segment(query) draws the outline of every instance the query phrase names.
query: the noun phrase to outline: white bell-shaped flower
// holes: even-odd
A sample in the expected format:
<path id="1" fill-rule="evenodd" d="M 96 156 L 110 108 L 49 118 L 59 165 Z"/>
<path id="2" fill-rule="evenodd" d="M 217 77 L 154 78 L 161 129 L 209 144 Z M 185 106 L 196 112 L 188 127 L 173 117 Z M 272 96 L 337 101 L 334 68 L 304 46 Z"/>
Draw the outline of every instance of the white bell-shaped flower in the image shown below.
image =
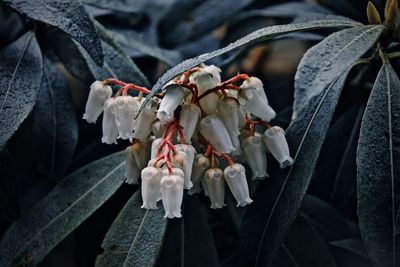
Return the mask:
<path id="1" fill-rule="evenodd" d="M 186 143 L 191 144 L 191 139 L 196 128 L 197 124 L 198 121 L 201 115 L 201 111 L 199 107 L 193 103 L 183 104 L 180 114 L 179 121 L 179 125 L 183 127 L 182 131 L 186 139 Z"/>
<path id="2" fill-rule="evenodd" d="M 97 119 L 103 111 L 103 107 L 106 100 L 106 99 L 110 98 L 112 94 L 112 90 L 110 86 L 102 84 L 104 83 L 100 81 L 96 81 L 90 86 L 90 90 L 88 98 L 86 103 L 85 112 L 83 115 L 83 119 L 84 119 L 89 123 L 95 123 Z"/>
<path id="3" fill-rule="evenodd" d="M 209 159 L 203 154 L 199 154 L 195 156 L 193 164 L 191 179 L 193 186 L 188 192 L 191 195 L 201 192 L 201 188 L 200 183 L 201 185 L 201 180 L 203 179 L 205 171 L 210 168 L 211 163 Z"/>
<path id="4" fill-rule="evenodd" d="M 266 95 L 262 81 L 259 78 L 255 77 L 250 77 L 250 78 L 244 81 L 241 86 L 242 89 L 247 89 L 251 88 L 256 90 L 263 99 L 267 105 L 269 102 Z"/>
<path id="5" fill-rule="evenodd" d="M 221 70 L 217 67 L 213 65 L 209 65 L 211 66 L 206 66 L 202 68 L 197 72 L 195 73 L 194 80 L 198 90 L 200 96 L 202 94 L 208 90 L 217 86 L 221 83 L 221 78 L 220 74 Z M 217 109 L 218 96 L 214 93 L 212 93 L 200 99 L 199 103 L 203 111 L 208 115 L 216 113 Z"/>
<path id="6" fill-rule="evenodd" d="M 115 144 L 118 136 L 118 131 L 117 126 L 115 120 L 115 115 L 113 106 L 115 98 L 110 98 L 105 101 L 104 106 L 104 111 L 102 123 L 102 130 L 103 134 L 102 138 L 102 142 L 108 144 Z"/>
<path id="7" fill-rule="evenodd" d="M 276 113 L 269 105 L 262 96 L 257 90 L 253 88 L 249 88 L 245 89 L 242 88 L 241 92 L 240 93 L 240 97 L 244 99 L 245 101 L 244 107 L 252 114 L 261 119 L 268 122 L 275 118 L 276 114 Z"/>
<path id="8" fill-rule="evenodd" d="M 146 141 L 151 132 L 151 127 L 153 122 L 156 118 L 156 104 L 151 101 L 148 102 L 148 103 L 141 112 L 136 120 L 136 124 L 135 129 L 133 134 L 133 138 L 137 139 L 143 142 Z"/>
<path id="9" fill-rule="evenodd" d="M 133 153 L 133 149 L 131 145 L 125 149 L 125 176 L 126 180 L 125 182 L 129 184 L 137 184 L 140 176 L 140 169 L 137 163 Z"/>
<path id="10" fill-rule="evenodd" d="M 279 163 L 281 168 L 284 168 L 293 164 L 293 160 L 290 156 L 289 148 L 286 140 L 284 131 L 281 127 L 275 126 L 268 129 L 264 132 L 263 137 L 264 141 L 268 148 L 268 149 L 274 157 Z"/>
<path id="11" fill-rule="evenodd" d="M 218 106 L 218 113 L 226 128 L 230 137 L 232 144 L 234 148 L 233 154 L 240 154 L 239 127 L 239 108 L 238 104 L 235 99 L 231 98 L 224 98 L 219 101 Z"/>
<path id="12" fill-rule="evenodd" d="M 236 149 L 233 146 L 228 132 L 220 118 L 215 114 L 209 115 L 203 118 L 200 122 L 198 126 L 199 131 L 208 142 L 212 145 L 215 150 L 220 151 L 226 153 L 230 153 Z"/>
<path id="13" fill-rule="evenodd" d="M 120 96 L 116 98 L 114 106 L 117 127 L 119 134 L 119 138 L 124 139 L 128 139 L 132 142 L 133 135 L 134 125 L 135 127 L 134 117 L 139 108 L 138 101 L 134 97 L 128 96 Z"/>
<path id="14" fill-rule="evenodd" d="M 183 188 L 188 189 L 192 188 L 193 184 L 191 180 L 193 164 L 196 152 L 195 148 L 193 146 L 185 144 L 178 144 L 174 146 L 178 154 L 181 152 L 184 153 L 186 157 L 183 157 L 183 168 L 185 176 L 185 184 Z"/>
<path id="15" fill-rule="evenodd" d="M 156 139 L 152 142 L 151 149 L 150 158 L 153 159 L 156 157 L 157 153 L 158 150 L 160 146 L 163 141 L 163 139 L 162 138 L 158 138 Z"/>
<path id="16" fill-rule="evenodd" d="M 222 169 L 218 168 L 212 168 L 208 170 L 207 170 L 204 175 L 204 179 L 208 190 L 209 197 L 211 201 L 211 205 L 210 208 L 215 209 L 221 208 L 226 205 L 224 203 L 225 192 L 225 188 Z"/>
<path id="17" fill-rule="evenodd" d="M 161 137 L 164 131 L 165 127 L 165 126 L 164 124 L 163 126 L 159 120 L 157 120 L 153 122 L 151 126 L 151 131 L 154 135 L 157 138 Z"/>
<path id="18" fill-rule="evenodd" d="M 242 148 L 243 148 L 246 160 L 250 167 L 252 171 L 252 180 L 262 180 L 268 176 L 267 171 L 267 159 L 265 145 L 263 141 L 261 136 L 257 135 L 255 136 L 251 136 L 246 138 L 242 143 Z"/>
<path id="19" fill-rule="evenodd" d="M 249 190 L 245 174 L 245 169 L 243 165 L 236 163 L 230 166 L 229 166 L 224 169 L 224 176 L 227 183 L 233 195 L 237 201 L 237 206 L 244 206 L 249 204 L 253 202 L 249 195 Z"/>
<path id="20" fill-rule="evenodd" d="M 176 109 L 181 103 L 185 95 L 185 89 L 181 86 L 173 84 L 166 88 L 166 92 L 161 101 L 160 104 L 159 108 L 157 112 L 157 117 L 160 121 L 163 126 L 174 119 L 174 112 Z"/>
<path id="21" fill-rule="evenodd" d="M 184 183 L 184 179 L 180 176 L 172 174 L 168 174 L 161 178 L 161 194 L 163 205 L 165 212 L 165 218 L 175 218 L 173 217 L 181 218 L 181 207 L 183 196 Z"/>
<path id="22" fill-rule="evenodd" d="M 141 173 L 141 177 L 142 181 L 141 188 L 143 203 L 142 208 L 151 209 L 157 209 L 157 203 L 160 193 L 161 181 L 162 175 L 162 171 L 158 168 L 150 166 L 143 169 Z"/>

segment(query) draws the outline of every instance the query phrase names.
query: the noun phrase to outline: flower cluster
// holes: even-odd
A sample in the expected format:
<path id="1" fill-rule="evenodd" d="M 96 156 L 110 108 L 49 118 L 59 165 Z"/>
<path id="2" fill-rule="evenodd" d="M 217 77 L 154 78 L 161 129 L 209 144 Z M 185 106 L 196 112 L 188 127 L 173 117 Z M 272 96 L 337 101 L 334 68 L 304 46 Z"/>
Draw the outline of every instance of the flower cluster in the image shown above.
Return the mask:
<path id="1" fill-rule="evenodd" d="M 261 180 L 267 178 L 267 152 L 270 152 L 279 163 L 282 169 L 293 164 L 283 129 L 268 123 L 277 115 L 270 106 L 261 81 L 257 78 L 243 74 L 239 74 L 221 83 L 220 69 L 215 66 L 202 65 L 191 69 L 167 83 L 162 92 L 151 99 L 137 117 L 136 115 L 144 102 L 143 95 L 150 92 L 146 88 L 112 79 L 92 83 L 83 118 L 93 124 L 103 111 L 103 133 L 102 142 L 109 144 L 116 143 L 118 139 L 128 139 L 133 144 L 126 148 L 126 183 L 137 183 L 140 176 L 143 202 L 143 208 L 156 210 L 158 201 L 162 200 L 166 218 L 181 217 L 181 205 L 185 188 L 190 195 L 202 192 L 211 199 L 211 208 L 215 209 L 224 207 L 225 181 L 237 201 L 237 206 L 244 206 L 251 203 L 245 168 L 242 164 L 247 163 L 251 170 L 251 180 Z M 129 90 L 139 92 L 138 96 L 129 96 Z M 120 88 L 113 97 L 112 86 Z"/>

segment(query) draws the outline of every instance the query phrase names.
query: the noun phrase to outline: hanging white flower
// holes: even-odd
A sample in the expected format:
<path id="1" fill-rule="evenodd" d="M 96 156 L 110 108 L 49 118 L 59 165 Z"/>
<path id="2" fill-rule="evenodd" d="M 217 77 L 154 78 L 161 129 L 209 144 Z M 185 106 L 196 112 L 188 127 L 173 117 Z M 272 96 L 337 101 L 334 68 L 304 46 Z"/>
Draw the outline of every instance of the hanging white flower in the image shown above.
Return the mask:
<path id="1" fill-rule="evenodd" d="M 160 138 L 162 135 L 165 128 L 165 125 L 162 125 L 160 121 L 159 120 L 155 120 L 152 124 L 151 127 L 151 131 L 156 138 Z"/>
<path id="2" fill-rule="evenodd" d="M 225 192 L 225 187 L 224 182 L 223 173 L 222 169 L 218 168 L 211 168 L 205 172 L 204 178 L 208 192 L 210 200 L 211 200 L 211 204 L 210 208 L 214 209 L 223 208 L 223 206 L 225 206 L 224 202 Z"/>
<path id="3" fill-rule="evenodd" d="M 151 209 L 157 209 L 157 203 L 160 193 L 162 171 L 158 168 L 150 166 L 143 169 L 141 173 L 142 185 L 141 183 L 142 195 L 143 203 L 142 208 Z"/>
<path id="4" fill-rule="evenodd" d="M 160 146 L 163 141 L 163 139 L 162 138 L 158 138 L 156 139 L 152 142 L 151 149 L 150 158 L 153 159 L 156 157 L 157 153 L 158 150 Z"/>
<path id="5" fill-rule="evenodd" d="M 170 84 L 166 89 L 165 95 L 163 97 L 160 103 L 159 110 L 158 108 L 157 114 L 157 118 L 160 120 L 161 124 L 165 125 L 166 124 L 174 119 L 174 112 L 176 109 L 181 103 L 185 95 L 185 89 L 181 86 L 173 84 Z"/>
<path id="6" fill-rule="evenodd" d="M 117 124 L 116 126 L 114 109 L 113 107 L 115 100 L 114 98 L 110 98 L 105 101 L 104 106 L 104 111 L 102 123 L 102 130 L 103 134 L 102 139 L 102 143 L 111 144 L 115 144 L 118 142 L 116 142 L 118 135 Z"/>
<path id="7" fill-rule="evenodd" d="M 188 189 L 192 188 L 193 184 L 191 180 L 193 163 L 194 161 L 196 151 L 195 150 L 193 146 L 185 144 L 179 144 L 174 146 L 178 154 L 180 153 L 180 152 L 185 154 L 186 155 L 182 157 L 183 161 L 183 168 L 185 176 L 185 184 L 183 188 Z"/>
<path id="8" fill-rule="evenodd" d="M 270 107 L 267 100 L 263 97 L 261 93 L 254 88 L 250 87 L 248 88 L 241 86 L 242 90 L 240 92 L 240 97 L 245 100 L 244 101 L 244 106 L 247 110 L 247 111 L 263 120 L 268 122 L 275 118 L 276 114 L 274 110 Z"/>
<path id="9" fill-rule="evenodd" d="M 130 146 L 125 149 L 125 173 L 126 183 L 131 184 L 137 184 L 140 176 L 140 170 L 134 157 L 133 150 L 132 146 Z"/>
<path id="10" fill-rule="evenodd" d="M 163 217 L 170 218 L 175 218 L 173 217 L 180 218 L 181 216 L 181 207 L 183 196 L 183 192 L 184 178 L 180 176 L 172 174 L 168 174 L 161 178 L 161 194 L 163 205 L 165 212 L 165 216 Z"/>
<path id="11" fill-rule="evenodd" d="M 261 136 L 257 135 L 251 136 L 246 138 L 242 143 L 242 148 L 243 148 L 246 160 L 250 167 L 252 171 L 252 180 L 262 180 L 268 176 L 267 171 L 267 159 L 265 145 L 263 141 Z"/>
<path id="12" fill-rule="evenodd" d="M 235 164 L 228 166 L 224 169 L 224 176 L 227 183 L 233 195 L 237 201 L 237 206 L 244 206 L 249 204 L 253 202 L 249 195 L 249 190 L 245 174 L 245 169 L 243 165 L 236 163 Z"/>
<path id="13" fill-rule="evenodd" d="M 218 103 L 218 114 L 225 126 L 227 130 L 234 148 L 233 154 L 240 154 L 240 148 L 239 133 L 240 135 L 239 128 L 239 106 L 235 99 L 231 98 L 222 98 Z"/>
<path id="14" fill-rule="evenodd" d="M 194 80 L 198 90 L 200 96 L 202 94 L 208 90 L 217 86 L 221 83 L 221 78 L 220 74 L 221 70 L 217 67 L 213 65 L 202 67 L 199 71 L 195 73 Z M 217 109 L 218 96 L 214 93 L 211 93 L 199 100 L 199 102 L 202 109 L 208 115 L 216 113 Z"/>
<path id="15" fill-rule="evenodd" d="M 285 136 L 285 132 L 281 127 L 277 126 L 273 126 L 265 131 L 263 135 L 263 139 L 269 150 L 274 157 L 279 163 L 281 168 L 284 168 L 293 164 L 293 160 L 290 156 L 289 149 Z"/>
<path id="16" fill-rule="evenodd" d="M 84 119 L 89 123 L 95 123 L 97 119 L 100 115 L 102 113 L 104 104 L 106 100 L 106 99 L 110 98 L 112 94 L 112 90 L 110 86 L 102 84 L 104 83 L 100 81 L 96 81 L 90 86 L 90 90 L 88 98 L 86 103 L 85 112 L 83 115 L 83 119 Z"/>
<path id="17" fill-rule="evenodd" d="M 134 97 L 128 96 L 120 96 L 116 98 L 114 106 L 117 127 L 119 134 L 119 138 L 124 139 L 128 139 L 132 142 L 134 126 L 134 117 L 139 108 L 138 101 Z"/>
<path id="18" fill-rule="evenodd" d="M 200 109 L 197 105 L 190 103 L 182 105 L 182 106 L 179 119 L 179 125 L 183 127 L 182 131 L 186 139 L 186 143 L 191 144 L 191 139 L 194 133 L 199 119 L 201 114 L 201 110 Z"/>
<path id="19" fill-rule="evenodd" d="M 193 186 L 188 192 L 191 195 L 201 192 L 201 188 L 200 183 L 201 185 L 201 180 L 203 179 L 205 171 L 210 168 L 211 163 L 209 159 L 203 154 L 199 154 L 195 156 L 193 164 L 191 179 Z"/>
<path id="20" fill-rule="evenodd" d="M 252 88 L 250 89 L 255 89 L 258 93 L 263 99 L 266 104 L 269 104 L 269 102 L 266 95 L 262 81 L 259 78 L 255 77 L 250 77 L 249 79 L 245 80 L 241 86 L 242 89 L 247 89 Z"/>
<path id="21" fill-rule="evenodd" d="M 156 118 L 156 105 L 157 104 L 150 100 L 141 112 L 136 120 L 136 126 L 132 137 L 141 141 L 146 141 L 151 132 L 151 127 L 153 122 Z"/>
<path id="22" fill-rule="evenodd" d="M 220 118 L 216 114 L 208 115 L 199 122 L 198 128 L 200 132 L 207 141 L 212 145 L 214 149 L 226 153 L 230 153 L 236 149 L 233 146 L 228 132 Z"/>

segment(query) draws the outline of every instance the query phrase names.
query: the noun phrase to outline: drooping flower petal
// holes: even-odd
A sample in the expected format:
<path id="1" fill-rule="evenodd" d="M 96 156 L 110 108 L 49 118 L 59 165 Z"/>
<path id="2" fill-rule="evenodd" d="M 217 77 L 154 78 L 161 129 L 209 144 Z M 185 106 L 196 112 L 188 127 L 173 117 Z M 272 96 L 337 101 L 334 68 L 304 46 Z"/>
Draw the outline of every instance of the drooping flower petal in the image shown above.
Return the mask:
<path id="1" fill-rule="evenodd" d="M 268 129 L 264 132 L 263 137 L 264 141 L 268 148 L 268 149 L 274 157 L 279 163 L 281 168 L 284 168 L 293 164 L 293 160 L 290 156 L 289 148 L 286 140 L 284 131 L 281 127 L 275 126 Z"/>
<path id="2" fill-rule="evenodd" d="M 125 171 L 126 183 L 131 184 L 137 184 L 140 176 L 140 169 L 134 157 L 132 146 L 130 146 L 125 149 Z"/>
<path id="3" fill-rule="evenodd" d="M 159 138 L 155 139 L 152 143 L 151 147 L 151 151 L 150 158 L 153 159 L 157 156 L 157 152 L 160 146 L 163 141 L 163 139 L 162 138 Z"/>
<path id="4" fill-rule="evenodd" d="M 225 188 L 222 169 L 218 168 L 212 168 L 208 170 L 207 170 L 204 175 L 204 179 L 208 190 L 209 197 L 211 201 L 211 205 L 210 208 L 215 209 L 221 208 L 225 206 L 224 201 L 225 192 Z"/>
<path id="5" fill-rule="evenodd" d="M 263 120 L 268 122 L 274 118 L 275 118 L 276 114 L 275 112 L 269 105 L 257 90 L 253 88 L 249 88 L 245 89 L 242 88 L 240 95 L 245 101 L 244 107 L 248 110 L 247 111 L 259 118 Z"/>
<path id="6" fill-rule="evenodd" d="M 242 89 L 247 89 L 251 88 L 256 90 L 263 99 L 266 104 L 269 104 L 269 102 L 266 95 L 262 81 L 259 78 L 255 77 L 250 77 L 249 79 L 245 80 L 241 86 Z"/>
<path id="7" fill-rule="evenodd" d="M 194 80 L 198 90 L 199 94 L 200 95 L 204 93 L 208 90 L 215 87 L 221 83 L 221 78 L 220 74 L 221 70 L 217 67 L 213 65 L 202 67 L 199 71 L 195 73 Z M 217 109 L 218 96 L 214 93 L 211 93 L 200 99 L 199 103 L 203 111 L 208 115 L 216 113 Z"/>
<path id="8" fill-rule="evenodd" d="M 257 135 L 251 136 L 246 138 L 242 143 L 242 148 L 243 148 L 246 160 L 250 167 L 252 171 L 252 180 L 262 180 L 268 176 L 267 171 L 267 159 L 265 145 L 263 141 L 261 136 Z"/>
<path id="9" fill-rule="evenodd" d="M 179 121 L 179 125 L 183 127 L 182 131 L 186 139 L 186 143 L 191 144 L 191 139 L 196 128 L 198 120 L 199 120 L 201 114 L 201 110 L 200 109 L 197 105 L 190 103 L 188 104 L 184 104 L 182 107 L 180 114 Z"/>
<path id="10" fill-rule="evenodd" d="M 202 179 L 203 179 L 205 171 L 210 168 L 211 163 L 209 159 L 203 154 L 199 154 L 195 156 L 193 164 L 191 179 L 193 186 L 188 192 L 191 195 L 201 192 L 201 188 L 200 184 Z"/>
<path id="11" fill-rule="evenodd" d="M 115 144 L 118 136 L 118 131 L 117 126 L 115 120 L 115 115 L 113 106 L 114 104 L 114 98 L 110 98 L 105 101 L 104 106 L 104 111 L 102 123 L 102 130 L 103 134 L 102 139 L 102 143 L 111 144 Z"/>
<path id="12" fill-rule="evenodd" d="M 249 195 L 249 190 L 245 174 L 245 169 L 243 165 L 236 163 L 230 166 L 229 166 L 224 169 L 224 176 L 227 183 L 232 193 L 237 201 L 237 206 L 244 206 L 249 204 L 253 202 Z"/>
<path id="13" fill-rule="evenodd" d="M 85 112 L 83 115 L 83 119 L 84 119 L 89 123 L 95 123 L 97 119 L 100 115 L 102 113 L 104 104 L 106 100 L 106 99 L 110 98 L 112 94 L 112 90 L 110 86 L 106 85 L 105 85 L 100 81 L 96 81 L 90 86 L 90 90 L 88 98 L 86 103 Z"/>
<path id="14" fill-rule="evenodd" d="M 234 148 L 233 154 L 240 154 L 239 127 L 239 108 L 238 104 L 235 99 L 231 98 L 224 98 L 219 101 L 218 106 L 218 114 L 225 126 L 227 130 Z"/>
<path id="15" fill-rule="evenodd" d="M 185 95 L 185 89 L 181 86 L 173 84 L 172 84 L 166 88 L 166 92 L 161 101 L 159 108 L 157 112 L 157 117 L 163 125 L 167 124 L 167 123 L 172 121 L 174 118 L 174 112 L 176 109 L 181 103 Z"/>
<path id="16" fill-rule="evenodd" d="M 149 102 L 141 112 L 138 117 L 137 120 L 135 129 L 133 134 L 133 138 L 137 139 L 143 142 L 146 141 L 151 132 L 151 127 L 153 122 L 156 118 L 156 104 L 151 101 L 149 101 Z"/>
<path id="17" fill-rule="evenodd" d="M 183 168 L 185 176 L 185 184 L 183 188 L 188 189 L 192 188 L 193 184 L 191 180 L 192 170 L 194 160 L 196 151 L 193 146 L 185 144 L 179 144 L 174 146 L 178 154 L 180 152 L 185 153 L 186 157 L 183 157 Z"/>
<path id="18" fill-rule="evenodd" d="M 158 168 L 150 166 L 143 169 L 141 173 L 142 185 L 141 183 L 142 195 L 143 203 L 142 208 L 151 209 L 157 209 L 157 201 L 159 197 L 161 184 L 162 171 Z"/>
<path id="19" fill-rule="evenodd" d="M 138 101 L 134 97 L 128 96 L 120 96 L 116 98 L 114 106 L 115 110 L 117 128 L 119 133 L 119 138 L 124 139 L 128 139 L 132 142 L 133 135 L 134 125 L 135 127 L 134 117 L 139 108 Z"/>
<path id="20" fill-rule="evenodd" d="M 216 114 L 212 114 L 214 115 L 209 115 L 202 119 L 199 124 L 198 128 L 200 132 L 207 141 L 212 145 L 214 149 L 226 153 L 230 153 L 236 149 L 233 146 L 228 132 L 223 123 Z"/>
<path id="21" fill-rule="evenodd" d="M 172 174 L 168 174 L 161 178 L 161 195 L 164 208 L 165 212 L 165 216 L 163 217 L 170 218 L 175 218 L 173 217 L 181 218 L 181 207 L 183 196 L 183 191 L 184 179 L 180 176 Z"/>

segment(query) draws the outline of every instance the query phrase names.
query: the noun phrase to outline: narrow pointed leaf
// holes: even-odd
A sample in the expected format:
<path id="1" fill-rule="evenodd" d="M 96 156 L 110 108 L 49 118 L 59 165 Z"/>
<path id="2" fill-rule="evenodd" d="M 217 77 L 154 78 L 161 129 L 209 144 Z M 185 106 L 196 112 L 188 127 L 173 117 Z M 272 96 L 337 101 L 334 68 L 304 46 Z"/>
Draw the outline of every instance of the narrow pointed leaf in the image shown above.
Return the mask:
<path id="1" fill-rule="evenodd" d="M 67 83 L 63 76 L 55 67 L 49 59 L 44 58 L 44 68 L 39 97 L 34 110 L 34 137 L 35 157 L 40 171 L 50 177 L 57 178 L 61 178 L 66 170 L 70 162 L 76 146 L 78 137 L 78 129 L 75 111 L 73 106 L 71 93 Z"/>
<path id="2" fill-rule="evenodd" d="M 33 32 L 28 32 L 7 47 L 0 51 L 0 117 L 1 130 L 0 131 L 0 152 L 8 141 L 26 118 L 32 110 L 36 102 L 39 90 L 42 73 L 42 55 L 37 41 Z"/>
<path id="3" fill-rule="evenodd" d="M 36 265 L 61 241 L 87 218 L 109 198 L 120 186 L 123 182 L 124 178 L 123 170 L 124 160 L 124 155 L 120 152 L 103 158 L 87 165 L 65 178 L 46 196 L 30 210 L 16 221 L 7 231 L 0 242 L 0 252 L 1 250 L 0 266 L 10 266 L 31 264 Z"/>
<path id="4" fill-rule="evenodd" d="M 96 258 L 96 266 L 121 266 L 125 267 L 132 266 L 149 267 L 154 265 L 160 251 L 165 232 L 167 221 L 164 217 L 164 209 L 160 208 L 156 210 L 141 209 L 142 201 L 140 193 L 136 192 L 123 208 L 116 219 L 111 226 L 103 241 L 102 247 L 105 251 Z"/>
<path id="5" fill-rule="evenodd" d="M 360 24 L 354 22 L 339 20 L 320 20 L 306 23 L 282 25 L 267 27 L 257 30 L 218 50 L 200 55 L 194 58 L 187 59 L 176 66 L 170 69 L 160 77 L 153 87 L 151 94 L 149 94 L 146 100 L 147 101 L 162 88 L 163 85 L 179 74 L 206 61 L 238 48 L 248 45 L 267 40 L 280 35 L 298 31 L 307 31 L 319 29 L 340 28 L 347 28 L 355 26 Z M 143 109 L 145 103 L 142 106 Z"/>
<path id="6" fill-rule="evenodd" d="M 292 122 L 286 133 L 291 153 L 294 158 L 294 163 L 287 171 L 272 167 L 270 175 L 275 178 L 265 183 L 260 183 L 253 198 L 254 202 L 250 206 L 242 222 L 240 247 L 241 265 L 264 266 L 269 264 L 284 238 L 291 224 L 298 214 L 302 200 L 307 190 L 318 155 L 330 123 L 341 92 L 349 72 L 347 70 L 318 96 L 313 99 L 298 119 Z"/>
<path id="7" fill-rule="evenodd" d="M 92 23 L 88 14 L 80 1 L 75 0 L 71 1 L 65 0 L 60 1 L 44 0 L 5 0 L 4 2 L 26 17 L 54 26 L 65 32 L 81 44 L 88 52 L 93 59 L 98 65 L 102 65 L 103 61 L 103 55 L 100 40 Z"/>
<path id="8" fill-rule="evenodd" d="M 376 25 L 372 26 L 361 26 L 343 30 L 332 34 L 321 42 L 309 49 L 303 57 L 298 66 L 295 78 L 295 86 L 293 110 L 293 118 L 297 118 L 298 114 L 307 106 L 310 100 L 317 95 L 321 94 L 325 88 L 341 75 L 342 72 L 348 68 L 372 47 L 378 39 L 385 28 L 381 25 Z"/>
<path id="9" fill-rule="evenodd" d="M 357 151 L 357 171 L 358 215 L 361 232 L 368 254 L 375 266 L 397 266 L 400 262 L 400 241 L 395 232 L 396 217 L 400 202 L 400 85 L 400 80 L 390 64 L 384 64 L 379 72 L 371 93 L 362 121 L 359 141 Z"/>

